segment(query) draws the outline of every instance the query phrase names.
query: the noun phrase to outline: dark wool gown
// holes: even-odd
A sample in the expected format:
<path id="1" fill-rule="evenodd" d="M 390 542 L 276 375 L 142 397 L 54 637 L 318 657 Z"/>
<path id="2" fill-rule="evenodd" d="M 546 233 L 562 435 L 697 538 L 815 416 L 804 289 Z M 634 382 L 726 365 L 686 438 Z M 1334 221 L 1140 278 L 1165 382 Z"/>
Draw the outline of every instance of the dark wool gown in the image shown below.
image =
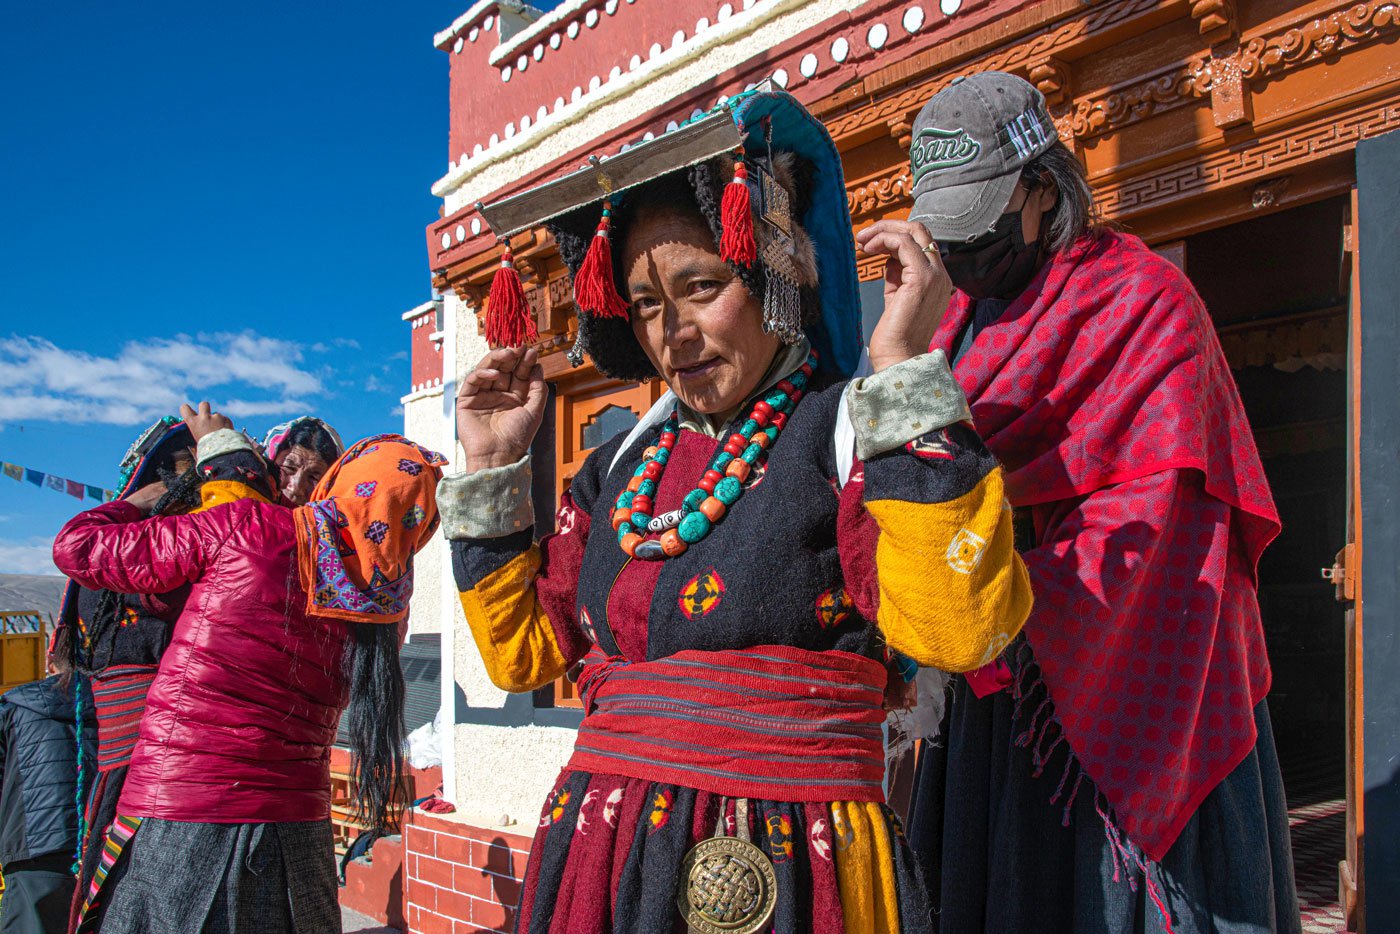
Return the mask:
<path id="1" fill-rule="evenodd" d="M 1256 706 L 1257 747 L 1205 798 L 1161 863 L 1149 862 L 1115 829 L 1107 802 L 1088 779 L 1064 742 L 1028 734 L 1030 718 L 1046 699 L 1043 683 L 1026 692 L 1020 701 L 1008 690 L 979 699 L 958 675 L 938 741 L 926 744 L 919 768 L 909 836 L 925 875 L 939 931 L 952 934 L 971 931 L 1132 934 L 1246 934 L 1300 931 L 1285 799 L 1266 704 Z M 1030 649 L 1022 638 L 1012 654 L 1019 660 L 1013 671 L 1036 677 Z M 1054 718 L 1048 706 L 1039 715 Z"/>

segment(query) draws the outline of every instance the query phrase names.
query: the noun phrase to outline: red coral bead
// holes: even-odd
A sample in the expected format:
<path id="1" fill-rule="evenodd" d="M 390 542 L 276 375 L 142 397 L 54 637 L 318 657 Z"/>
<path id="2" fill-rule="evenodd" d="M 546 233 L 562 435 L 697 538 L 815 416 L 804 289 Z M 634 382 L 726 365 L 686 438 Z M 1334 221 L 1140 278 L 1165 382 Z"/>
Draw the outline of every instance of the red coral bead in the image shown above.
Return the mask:
<path id="1" fill-rule="evenodd" d="M 785 425 L 787 418 L 786 413 L 778 413 L 773 416 L 772 425 L 781 431 Z"/>
<path id="2" fill-rule="evenodd" d="M 655 460 L 647 464 L 642 475 L 643 479 L 648 479 L 655 480 L 659 478 L 662 472 L 662 465 Z"/>
<path id="3" fill-rule="evenodd" d="M 676 435 L 671 432 L 663 432 L 659 440 L 660 445 L 664 447 L 669 448 L 673 445 L 676 439 Z"/>
<path id="4" fill-rule="evenodd" d="M 754 411 L 754 417 L 756 418 L 760 415 L 767 417 L 771 416 L 775 410 L 766 401 L 760 400 L 755 404 Z"/>
<path id="5" fill-rule="evenodd" d="M 642 495 L 638 495 L 632 500 L 631 509 L 634 512 L 640 512 L 648 515 L 652 515 L 652 510 L 653 502 L 651 498 Z"/>
<path id="6" fill-rule="evenodd" d="M 669 557 L 675 557 L 687 551 L 688 545 L 679 535 L 678 531 L 673 528 L 662 534 L 659 540 L 664 553 Z"/>
<path id="7" fill-rule="evenodd" d="M 782 379 L 777 385 L 780 390 L 790 396 L 797 392 L 795 387 L 788 379 Z"/>
<path id="8" fill-rule="evenodd" d="M 713 492 L 718 481 L 717 479 L 712 479 L 707 475 L 700 480 L 697 485 L 698 487 L 708 493 L 712 493 Z"/>
<path id="9" fill-rule="evenodd" d="M 722 501 L 711 495 L 700 504 L 699 510 L 713 522 L 717 522 L 722 518 L 726 511 L 726 507 Z"/>
<path id="10" fill-rule="evenodd" d="M 631 516 L 631 510 L 626 508 L 614 509 L 611 518 L 612 529 L 617 530 L 621 525 L 629 520 Z"/>

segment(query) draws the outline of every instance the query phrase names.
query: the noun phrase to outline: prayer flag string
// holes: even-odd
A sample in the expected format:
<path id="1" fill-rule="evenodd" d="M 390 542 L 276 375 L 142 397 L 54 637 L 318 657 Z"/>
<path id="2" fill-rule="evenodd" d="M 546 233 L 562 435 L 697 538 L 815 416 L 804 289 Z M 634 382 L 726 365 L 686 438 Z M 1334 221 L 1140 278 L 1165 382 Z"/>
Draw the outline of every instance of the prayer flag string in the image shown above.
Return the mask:
<path id="1" fill-rule="evenodd" d="M 37 487 L 46 488 L 69 495 L 81 501 L 86 498 L 101 502 L 113 501 L 117 495 L 116 491 L 84 483 L 36 470 L 13 463 L 0 461 L 0 473 L 16 481 L 26 481 Z"/>

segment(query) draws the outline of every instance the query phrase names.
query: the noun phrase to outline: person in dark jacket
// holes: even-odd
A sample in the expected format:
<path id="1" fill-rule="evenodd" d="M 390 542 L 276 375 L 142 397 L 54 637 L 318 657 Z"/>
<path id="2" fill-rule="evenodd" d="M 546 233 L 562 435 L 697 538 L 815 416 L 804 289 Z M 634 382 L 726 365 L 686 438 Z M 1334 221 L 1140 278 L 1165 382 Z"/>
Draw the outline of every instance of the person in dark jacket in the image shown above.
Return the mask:
<path id="1" fill-rule="evenodd" d="M 83 691 L 82 755 L 89 759 L 96 754 L 96 726 L 91 698 L 85 681 L 57 672 L 44 679 L 17 687 L 0 696 L 0 860 L 6 887 L 0 905 L 0 932 L 7 934 L 55 934 L 66 930 L 69 903 L 74 889 L 73 854 L 77 843 L 78 749 L 76 734 L 75 691 Z M 60 644 L 50 649 L 50 670 L 66 667 L 67 648 Z M 61 643 L 67 632 L 61 629 L 55 643 Z"/>

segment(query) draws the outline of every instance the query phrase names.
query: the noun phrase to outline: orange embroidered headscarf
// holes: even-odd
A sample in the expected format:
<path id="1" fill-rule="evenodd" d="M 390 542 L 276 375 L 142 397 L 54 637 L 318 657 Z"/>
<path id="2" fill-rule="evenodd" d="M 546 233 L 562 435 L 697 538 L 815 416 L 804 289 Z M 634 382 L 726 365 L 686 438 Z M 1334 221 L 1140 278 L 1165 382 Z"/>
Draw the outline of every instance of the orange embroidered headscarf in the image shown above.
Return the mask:
<path id="1" fill-rule="evenodd" d="M 335 618 L 353 622 L 397 623 L 406 618 L 413 585 L 412 558 L 432 537 L 439 524 L 435 495 L 446 458 L 393 433 L 364 439 L 351 447 L 327 472 L 312 495 L 312 501 L 296 510 L 298 564 L 302 583 L 308 594 L 307 615 Z"/>

